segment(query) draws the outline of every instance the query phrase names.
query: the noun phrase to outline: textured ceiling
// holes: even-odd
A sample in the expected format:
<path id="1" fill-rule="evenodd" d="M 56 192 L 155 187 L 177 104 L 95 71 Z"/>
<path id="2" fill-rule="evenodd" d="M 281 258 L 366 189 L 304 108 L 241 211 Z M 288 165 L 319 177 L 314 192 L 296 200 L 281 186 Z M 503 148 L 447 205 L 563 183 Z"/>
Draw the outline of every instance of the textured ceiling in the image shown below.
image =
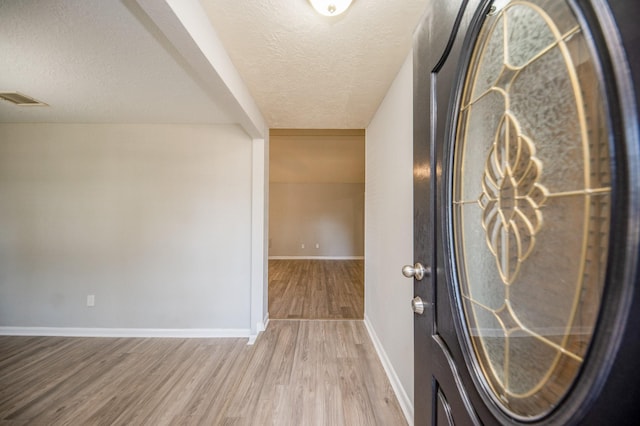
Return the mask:
<path id="1" fill-rule="evenodd" d="M 237 123 L 223 102 L 209 96 L 191 70 L 146 15 L 133 0 L 0 0 L 0 91 L 18 91 L 49 104 L 51 107 L 18 107 L 0 100 L 0 122 L 108 122 Z"/>
<path id="2" fill-rule="evenodd" d="M 429 0 L 356 0 L 345 14 L 333 18 L 321 16 L 314 12 L 307 0 L 200 0 L 219 36 L 271 128 L 366 128 L 409 51 L 414 30 Z"/>
<path id="3" fill-rule="evenodd" d="M 0 91 L 18 91 L 47 103 L 50 107 L 18 107 L 0 100 L 0 122 L 106 122 L 239 123 L 237 111 L 229 106 L 229 99 L 211 91 L 208 80 L 198 73 L 166 37 L 135 0 L 0 0 Z M 270 128 L 366 128 L 410 48 L 412 34 L 428 0 L 356 0 L 346 14 L 331 18 L 317 15 L 306 0 L 200 0 L 205 11 Z M 160 3 L 184 0 L 156 0 Z"/>

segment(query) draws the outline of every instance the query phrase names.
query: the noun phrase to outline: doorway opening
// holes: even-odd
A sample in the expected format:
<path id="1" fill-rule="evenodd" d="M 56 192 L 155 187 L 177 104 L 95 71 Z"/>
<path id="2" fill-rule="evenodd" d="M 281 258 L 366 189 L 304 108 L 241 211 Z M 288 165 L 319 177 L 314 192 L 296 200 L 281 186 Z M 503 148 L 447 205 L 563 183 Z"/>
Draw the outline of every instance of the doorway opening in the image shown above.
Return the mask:
<path id="1" fill-rule="evenodd" d="M 270 133 L 269 166 L 269 313 L 270 319 L 364 319 L 364 212 L 365 172 L 365 130 L 272 129 Z"/>

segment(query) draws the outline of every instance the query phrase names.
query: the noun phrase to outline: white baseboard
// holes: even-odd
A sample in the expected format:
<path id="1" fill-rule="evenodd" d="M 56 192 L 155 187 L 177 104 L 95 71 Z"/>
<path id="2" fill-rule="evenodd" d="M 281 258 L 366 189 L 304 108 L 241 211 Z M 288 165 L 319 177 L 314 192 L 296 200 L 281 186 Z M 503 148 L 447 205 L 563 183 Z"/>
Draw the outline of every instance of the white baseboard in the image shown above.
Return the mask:
<path id="1" fill-rule="evenodd" d="M 261 332 L 265 331 L 267 327 L 269 322 L 269 318 L 268 313 L 267 314 L 263 320 L 263 321 L 258 322 L 256 326 L 257 332 L 255 335 L 250 335 L 248 340 L 247 345 L 253 345 L 257 339 Z"/>
<path id="2" fill-rule="evenodd" d="M 138 338 L 157 337 L 182 338 L 246 338 L 250 337 L 250 329 L 155 329 L 151 328 L 147 329 L 131 328 L 82 328 L 60 327 L 0 327 L 0 335 L 19 336 L 49 336 L 72 337 L 134 337 Z"/>
<path id="3" fill-rule="evenodd" d="M 321 260 L 364 260 L 364 256 L 269 256 L 268 259 L 271 260 L 304 260 L 308 259 L 312 260 L 316 259 Z"/>
<path id="4" fill-rule="evenodd" d="M 412 400 L 407 394 L 401 383 L 399 378 L 386 354 L 383 347 L 372 326 L 366 314 L 364 318 L 364 323 L 379 357 L 400 405 L 404 415 L 409 425 L 410 426 L 414 426 L 414 408 Z"/>

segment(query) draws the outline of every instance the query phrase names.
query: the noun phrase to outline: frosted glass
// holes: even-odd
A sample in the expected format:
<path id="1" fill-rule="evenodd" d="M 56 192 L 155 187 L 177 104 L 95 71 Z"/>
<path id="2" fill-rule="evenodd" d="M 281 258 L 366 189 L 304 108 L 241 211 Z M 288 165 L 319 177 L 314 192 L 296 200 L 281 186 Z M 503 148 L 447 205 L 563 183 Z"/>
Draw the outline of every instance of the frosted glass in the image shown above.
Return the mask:
<path id="1" fill-rule="evenodd" d="M 509 338 L 509 373 L 508 392 L 511 394 L 520 395 L 525 394 L 543 383 L 547 374 L 552 367 L 558 355 L 558 351 L 546 345 L 541 345 L 538 339 L 525 333 L 517 333 Z"/>
<path id="2" fill-rule="evenodd" d="M 574 15 L 566 1 L 556 0 L 529 0 L 526 4 L 544 11 L 548 19 L 561 35 L 567 34 L 578 26 L 578 23 Z"/>
<path id="3" fill-rule="evenodd" d="M 505 99 L 501 92 L 494 90 L 488 93 L 473 104 L 467 111 L 469 124 L 466 129 L 473 129 L 471 134 L 466 135 L 467 145 L 464 156 L 486 159 L 493 144 L 496 133 L 506 107 Z M 463 181 L 459 201 L 472 200 L 477 200 L 482 193 L 482 176 L 485 169 L 484 161 L 466 161 L 465 174 L 461 177 Z"/>
<path id="4" fill-rule="evenodd" d="M 559 48 L 556 47 L 521 71 L 513 83 L 510 94 L 511 110 L 518 119 L 522 132 L 536 142 L 536 155 L 543 165 L 543 170 L 540 183 L 544 185 L 552 192 L 575 190 L 584 187 L 584 162 L 582 140 L 576 95 L 570 79 L 566 64 Z"/>
<path id="5" fill-rule="evenodd" d="M 505 289 L 496 266 L 495 258 L 489 249 L 485 241 L 485 234 L 483 228 L 479 226 L 481 211 L 476 205 L 464 205 L 459 207 L 462 211 L 459 217 L 463 218 L 460 229 L 463 242 L 460 247 L 465 251 L 458 257 L 464 260 L 465 264 L 461 265 L 465 271 L 474 271 L 474 276 L 467 279 L 473 279 L 474 285 L 463 288 L 463 294 L 471 298 L 479 303 L 492 309 L 497 309 L 504 304 L 505 296 Z"/>
<path id="6" fill-rule="evenodd" d="M 556 38 L 541 15 L 531 7 L 522 5 L 516 5 L 507 9 L 505 14 L 506 18 L 507 36 L 507 65 L 517 68 L 525 65 L 543 50 L 556 42 Z"/>
<path id="7" fill-rule="evenodd" d="M 537 245 L 545 249 L 535 250 L 527 261 L 523 263 L 519 277 L 510 287 L 510 301 L 524 326 L 560 344 L 567 328 L 571 323 L 571 318 L 574 302 L 581 288 L 580 283 L 581 250 L 584 244 L 583 232 L 585 228 L 585 197 L 565 197 L 550 202 L 544 209 L 544 224 L 537 236 Z"/>
<path id="8" fill-rule="evenodd" d="M 463 91 L 454 148 L 452 207 L 454 253 L 464 318 L 479 368 L 497 404 L 509 413 L 530 418 L 541 417 L 559 403 L 577 376 L 591 341 L 600 306 L 608 252 L 611 200 L 611 158 L 608 126 L 597 71 L 584 36 L 565 1 L 533 0 L 512 2 L 484 23 L 469 68 Z"/>
<path id="9" fill-rule="evenodd" d="M 474 345 L 482 345 L 482 350 L 486 355 L 486 361 L 497 382 L 493 385 L 499 388 L 504 386 L 504 373 L 506 349 L 506 339 L 507 333 L 503 328 L 493 312 L 478 306 L 474 311 L 474 329 L 472 329 L 472 335 L 476 335 L 481 337 L 474 340 Z"/>
<path id="10" fill-rule="evenodd" d="M 478 78 L 475 84 L 472 100 L 475 100 L 493 86 L 504 65 L 504 30 L 503 19 L 499 18 L 495 24 L 494 28 L 488 30 L 492 32 L 487 43 L 481 59 L 479 63 L 477 74 Z"/>

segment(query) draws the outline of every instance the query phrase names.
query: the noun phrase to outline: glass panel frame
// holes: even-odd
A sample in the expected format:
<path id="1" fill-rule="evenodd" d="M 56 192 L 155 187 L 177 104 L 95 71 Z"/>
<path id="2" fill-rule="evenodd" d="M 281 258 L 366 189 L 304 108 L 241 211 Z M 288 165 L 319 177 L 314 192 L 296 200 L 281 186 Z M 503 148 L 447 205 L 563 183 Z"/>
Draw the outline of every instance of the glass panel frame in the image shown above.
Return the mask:
<path id="1" fill-rule="evenodd" d="M 583 35 L 576 19 L 570 24 L 554 25 L 553 17 L 562 16 L 565 20 L 572 16 L 568 6 L 560 2 L 518 0 L 511 2 L 494 16 L 486 20 L 479 36 L 464 85 L 454 147 L 453 181 L 451 198 L 452 234 L 455 262 L 457 266 L 458 297 L 464 310 L 462 322 L 466 328 L 481 378 L 489 394 L 499 407 L 512 417 L 528 420 L 541 418 L 551 411 L 566 394 L 579 373 L 596 322 L 605 277 L 607 248 L 609 237 L 611 177 L 607 120 L 602 92 L 598 85 L 597 64 L 589 66 L 589 48 L 585 42 L 577 42 Z M 532 139 L 520 121 L 518 107 L 513 113 L 509 91 L 518 81 L 527 66 L 555 51 L 566 63 L 568 86 L 573 90 L 579 124 L 576 131 L 583 150 L 570 164 L 581 163 L 583 172 L 578 175 L 584 186 L 553 187 L 544 180 L 545 165 L 561 154 L 547 155 L 544 162 L 538 158 L 538 137 Z M 579 264 L 569 275 L 574 276 L 575 288 L 568 304 L 570 315 L 555 331 L 552 324 L 539 324 L 544 333 L 522 322 L 509 293 L 520 283 L 524 266 L 539 262 L 540 243 L 550 239 L 540 234 L 551 218 L 568 223 L 569 218 L 563 216 L 561 207 L 549 213 L 558 200 L 568 200 L 582 206 L 582 221 L 566 234 L 555 232 L 566 240 L 577 233 L 582 239 L 578 246 Z M 506 59 L 500 73 L 495 79 L 479 77 L 479 88 L 491 79 L 494 84 L 479 92 L 474 83 L 483 64 L 481 59 L 487 45 L 491 46 L 490 30 L 498 25 L 505 25 L 499 35 L 507 41 L 509 12 L 519 8 L 529 8 L 539 15 L 556 39 L 519 67 L 511 66 Z M 478 289 L 469 284 L 476 276 L 477 261 L 478 243 L 470 253 L 465 242 L 468 216 L 478 216 L 478 209 L 483 217 L 474 219 L 484 230 L 487 250 L 494 259 L 493 279 L 498 275 L 506 293 L 503 306 L 487 306 L 473 293 L 481 293 L 496 283 L 480 283 Z M 467 153 L 467 142 L 477 135 L 491 135 L 491 130 L 473 131 L 474 106 L 492 93 L 498 93 L 505 98 L 504 113 L 484 111 L 479 121 L 496 130 L 491 146 L 473 147 L 474 152 Z M 542 356 L 550 367 L 539 372 L 536 380 L 512 373 L 520 358 L 509 356 L 510 351 L 527 353 L 531 357 Z M 478 156 L 478 150 L 486 155 L 481 180 L 482 193 L 474 198 L 467 189 L 479 186 L 467 183 L 470 171 L 483 169 L 470 163 Z M 502 360 L 495 363 L 495 351 L 505 347 Z M 592 137 L 599 140 L 595 150 L 587 146 Z M 596 83 L 585 87 L 579 83 L 586 80 Z M 518 386 L 509 386 L 509 380 L 518 382 Z M 488 50 L 495 57 L 495 46 Z M 479 238 L 474 230 L 470 238 Z M 553 8 L 549 14 L 543 6 Z M 594 99 L 599 106 L 593 108 Z"/>

